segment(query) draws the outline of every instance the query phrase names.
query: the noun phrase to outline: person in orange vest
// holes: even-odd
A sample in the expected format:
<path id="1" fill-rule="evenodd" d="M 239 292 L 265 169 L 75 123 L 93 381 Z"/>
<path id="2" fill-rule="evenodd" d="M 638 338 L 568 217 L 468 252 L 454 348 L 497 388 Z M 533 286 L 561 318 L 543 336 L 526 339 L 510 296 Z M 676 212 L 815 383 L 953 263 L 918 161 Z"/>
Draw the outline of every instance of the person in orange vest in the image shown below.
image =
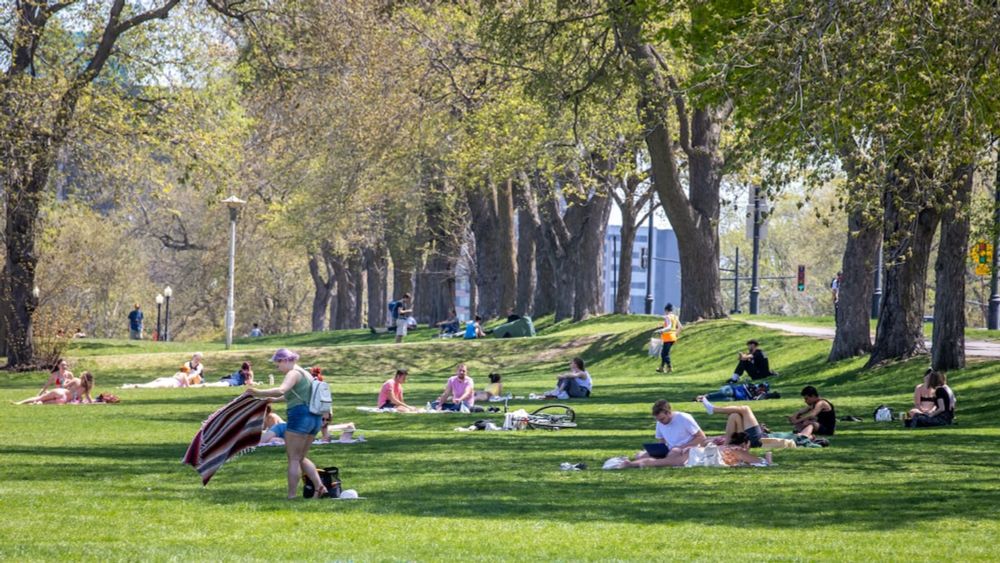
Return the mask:
<path id="1" fill-rule="evenodd" d="M 657 371 L 659 373 L 672 373 L 672 367 L 670 355 L 670 351 L 673 345 L 677 340 L 682 326 L 678 318 L 673 312 L 673 305 L 669 303 L 665 306 L 664 321 L 664 325 L 660 332 L 662 341 L 661 356 L 661 364 Z"/>

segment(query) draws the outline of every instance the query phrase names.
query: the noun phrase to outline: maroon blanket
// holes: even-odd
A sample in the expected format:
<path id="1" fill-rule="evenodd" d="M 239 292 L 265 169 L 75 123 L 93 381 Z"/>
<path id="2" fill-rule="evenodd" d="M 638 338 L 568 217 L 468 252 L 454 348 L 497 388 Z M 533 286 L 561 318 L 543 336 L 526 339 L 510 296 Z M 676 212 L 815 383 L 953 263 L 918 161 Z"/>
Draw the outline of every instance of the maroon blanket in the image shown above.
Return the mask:
<path id="1" fill-rule="evenodd" d="M 215 412 L 205 421 L 190 445 L 182 462 L 193 466 L 202 477 L 203 485 L 207 484 L 214 474 L 227 460 L 254 449 L 259 443 L 262 431 L 267 401 L 259 399 L 243 394 Z"/>

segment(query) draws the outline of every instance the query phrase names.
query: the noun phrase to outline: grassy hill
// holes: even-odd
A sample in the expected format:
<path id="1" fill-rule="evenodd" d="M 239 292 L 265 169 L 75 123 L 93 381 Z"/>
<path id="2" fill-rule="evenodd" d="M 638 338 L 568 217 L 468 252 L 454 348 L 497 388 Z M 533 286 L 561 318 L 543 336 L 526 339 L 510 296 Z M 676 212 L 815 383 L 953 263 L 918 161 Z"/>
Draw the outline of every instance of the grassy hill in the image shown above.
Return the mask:
<path id="1" fill-rule="evenodd" d="M 957 560 L 994 559 L 1000 479 L 996 471 L 1000 440 L 995 414 L 1000 407 L 998 363 L 978 363 L 949 377 L 958 397 L 958 426 L 918 432 L 868 421 L 879 403 L 905 409 L 926 362 L 920 359 L 869 372 L 861 370 L 862 360 L 825 364 L 828 342 L 767 332 L 732 320 L 690 325 L 674 350 L 676 374 L 655 374 L 658 360 L 646 357 L 645 347 L 656 318 L 611 316 L 576 324 L 543 322 L 538 338 L 482 341 L 437 340 L 419 332 L 400 346 L 357 330 L 240 341 L 232 352 L 207 344 L 82 341 L 70 354 L 74 371 L 93 370 L 100 391 L 169 374 L 196 348 L 205 351 L 210 380 L 235 370 L 243 359 L 253 360 L 258 379 L 266 381 L 269 354 L 281 344 L 302 352 L 304 365 L 321 365 L 331 377 L 337 421 L 353 420 L 366 433 L 367 444 L 317 446 L 310 455 L 320 466 L 338 465 L 346 485 L 368 498 L 357 502 L 284 501 L 285 461 L 282 448 L 263 448 L 225 465 L 205 489 L 192 469 L 178 462 L 201 421 L 235 394 L 231 389 L 117 390 L 121 405 L 15 407 L 5 402 L 35 394 L 44 374 L 0 375 L 0 412 L 6 432 L 0 458 L 5 477 L 0 483 L 6 522 L 0 533 L 0 559 L 511 559 L 515 560 L 644 559 L 932 559 L 937 545 Z M 841 424 L 830 448 L 777 451 L 775 467 L 744 469 L 709 468 L 606 472 L 598 468 L 607 457 L 633 452 L 653 435 L 649 406 L 660 397 L 693 414 L 710 435 L 722 432 L 724 416 L 709 417 L 690 398 L 719 386 L 731 372 L 737 352 L 748 337 L 759 337 L 781 376 L 776 382 L 783 399 L 752 403 L 760 420 L 783 430 L 785 416 L 802 405 L 797 393 L 804 384 L 816 384 L 841 413 L 862 416 L 867 422 Z M 575 355 L 585 358 L 595 381 L 595 397 L 575 402 L 581 428 L 562 432 L 458 433 L 453 429 L 492 415 L 370 415 L 353 407 L 374 404 L 379 384 L 399 365 L 410 369 L 406 400 L 419 405 L 434 398 L 458 361 L 466 361 L 480 389 L 489 371 L 503 372 L 506 389 L 519 396 L 553 387 L 554 375 Z M 591 468 L 578 473 L 557 470 L 561 461 L 586 462 Z M 538 402 L 514 401 L 511 407 L 533 407 Z"/>

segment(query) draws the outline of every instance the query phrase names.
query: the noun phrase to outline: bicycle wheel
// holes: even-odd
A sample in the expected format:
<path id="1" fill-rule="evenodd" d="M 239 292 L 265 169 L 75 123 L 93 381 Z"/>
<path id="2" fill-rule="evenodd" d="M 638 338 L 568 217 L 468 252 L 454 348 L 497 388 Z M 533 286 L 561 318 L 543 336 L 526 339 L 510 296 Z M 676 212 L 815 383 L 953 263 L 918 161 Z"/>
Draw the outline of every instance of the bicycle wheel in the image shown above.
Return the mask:
<path id="1" fill-rule="evenodd" d="M 565 428 L 574 428 L 578 425 L 575 422 L 575 411 L 567 405 L 555 404 L 542 407 L 530 413 L 528 419 L 528 424 L 531 428 L 554 430 Z"/>

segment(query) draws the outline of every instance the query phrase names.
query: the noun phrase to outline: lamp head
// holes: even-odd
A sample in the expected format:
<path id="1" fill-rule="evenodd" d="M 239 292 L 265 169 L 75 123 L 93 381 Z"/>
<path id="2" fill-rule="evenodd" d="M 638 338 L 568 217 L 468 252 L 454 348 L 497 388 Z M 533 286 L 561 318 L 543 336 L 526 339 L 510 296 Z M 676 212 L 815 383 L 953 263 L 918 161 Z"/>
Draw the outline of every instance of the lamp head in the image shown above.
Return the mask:
<path id="1" fill-rule="evenodd" d="M 158 305 L 163 304 L 164 300 L 164 296 L 161 294 L 157 294 L 155 298 L 155 303 Z"/>
<path id="2" fill-rule="evenodd" d="M 168 286 L 164 288 L 163 294 L 166 298 L 170 298 L 172 295 L 172 287 Z"/>
<path id="3" fill-rule="evenodd" d="M 241 199 L 234 195 L 232 195 L 221 202 L 229 208 L 238 210 L 247 203 L 246 201 Z"/>

